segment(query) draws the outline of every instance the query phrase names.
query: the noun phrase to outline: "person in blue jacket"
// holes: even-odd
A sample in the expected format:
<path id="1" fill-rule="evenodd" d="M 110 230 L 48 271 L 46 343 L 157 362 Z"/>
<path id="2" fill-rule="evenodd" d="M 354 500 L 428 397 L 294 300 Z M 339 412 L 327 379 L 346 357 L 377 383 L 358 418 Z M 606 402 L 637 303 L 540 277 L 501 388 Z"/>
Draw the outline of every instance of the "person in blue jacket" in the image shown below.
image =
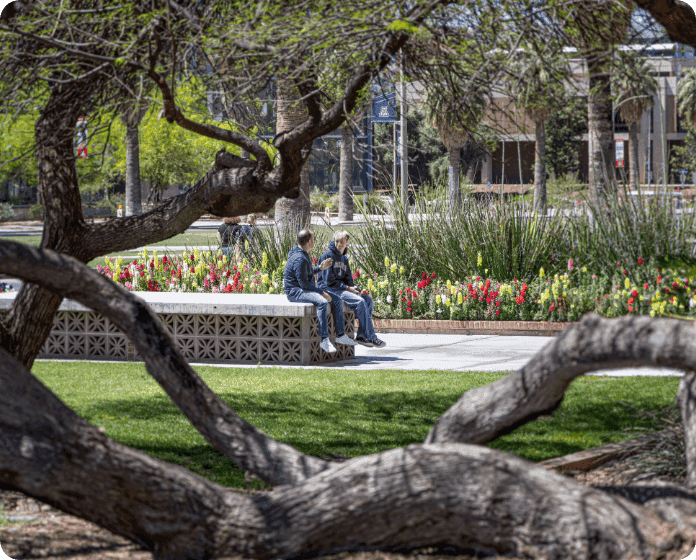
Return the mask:
<path id="1" fill-rule="evenodd" d="M 374 303 L 371 297 L 355 288 L 348 259 L 345 253 L 348 245 L 349 234 L 345 231 L 337 231 L 328 246 L 328 250 L 323 253 L 320 259 L 322 261 L 331 260 L 334 265 L 320 271 L 318 282 L 318 286 L 344 302 L 354 311 L 359 322 L 359 327 L 355 342 L 368 347 L 383 347 L 387 344 L 378 338 L 375 333 L 372 318 Z"/>
<path id="2" fill-rule="evenodd" d="M 289 301 L 293 302 L 312 303 L 317 307 L 319 334 L 321 339 L 320 346 L 325 352 L 336 352 L 336 348 L 331 343 L 328 337 L 328 305 L 331 304 L 336 327 L 336 343 L 353 346 L 357 343 L 345 334 L 342 298 L 333 297 L 326 291 L 315 286 L 315 275 L 332 266 L 332 259 L 323 260 L 319 266 L 313 267 L 310 260 L 309 253 L 314 249 L 315 241 L 314 234 L 308 229 L 302 229 L 297 236 L 298 246 L 291 249 L 285 266 L 283 279 L 284 289 Z"/>

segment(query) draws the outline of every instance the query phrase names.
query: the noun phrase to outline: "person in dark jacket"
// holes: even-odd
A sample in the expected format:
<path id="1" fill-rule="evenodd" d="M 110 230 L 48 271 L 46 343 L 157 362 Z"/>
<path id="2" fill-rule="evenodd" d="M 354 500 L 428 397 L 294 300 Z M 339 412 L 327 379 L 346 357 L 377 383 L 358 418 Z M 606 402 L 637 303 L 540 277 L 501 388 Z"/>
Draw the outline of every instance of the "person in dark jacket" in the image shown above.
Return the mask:
<path id="1" fill-rule="evenodd" d="M 220 244 L 220 247 L 224 255 L 229 255 L 232 251 L 234 247 L 236 239 L 241 228 L 239 224 L 241 220 L 240 217 L 231 217 L 229 218 L 224 218 L 223 223 L 219 228 L 217 232 L 217 238 Z"/>
<path id="2" fill-rule="evenodd" d="M 332 295 L 338 297 L 354 311 L 359 322 L 359 327 L 355 342 L 368 347 L 382 347 L 387 346 L 385 342 L 376 337 L 372 320 L 372 315 L 375 303 L 369 295 L 361 293 L 354 285 L 348 258 L 345 253 L 348 245 L 349 234 L 345 231 L 337 231 L 328 246 L 328 250 L 323 253 L 320 260 L 333 260 L 332 266 L 320 272 L 318 282 L 319 287 L 327 291 Z"/>
<path id="3" fill-rule="evenodd" d="M 246 223 L 241 223 L 232 243 L 235 247 L 235 255 L 239 257 L 240 256 L 249 257 L 251 246 L 254 242 L 256 231 L 255 222 L 256 224 L 256 218 L 255 214 L 249 214 L 246 219 Z"/>
<path id="4" fill-rule="evenodd" d="M 333 297 L 326 291 L 316 287 L 314 275 L 330 267 L 333 262 L 330 258 L 323 261 L 319 266 L 313 267 L 310 260 L 309 254 L 314 248 L 315 239 L 313 233 L 307 229 L 303 229 L 298 233 L 297 240 L 298 246 L 290 250 L 285 268 L 283 281 L 284 289 L 289 301 L 293 302 L 312 303 L 317 307 L 319 334 L 321 339 L 320 346 L 325 352 L 336 352 L 336 348 L 331 343 L 328 337 L 328 305 L 331 304 L 336 328 L 336 343 L 353 346 L 357 344 L 349 337 L 345 333 L 343 310 L 341 298 Z"/>

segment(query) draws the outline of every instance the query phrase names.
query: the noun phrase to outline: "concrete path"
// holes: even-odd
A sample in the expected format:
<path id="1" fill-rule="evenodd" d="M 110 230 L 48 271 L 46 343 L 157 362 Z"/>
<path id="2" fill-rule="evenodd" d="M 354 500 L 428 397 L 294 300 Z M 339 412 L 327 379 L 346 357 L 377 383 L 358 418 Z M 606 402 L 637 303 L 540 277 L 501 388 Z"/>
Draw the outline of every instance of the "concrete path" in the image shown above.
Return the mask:
<path id="1" fill-rule="evenodd" d="M 540 350 L 554 338 L 552 337 L 523 336 L 473 335 L 453 335 L 378 333 L 379 337 L 388 344 L 383 348 L 367 348 L 360 345 L 356 346 L 356 359 L 354 360 L 317 366 L 284 366 L 290 369 L 296 368 L 329 369 L 335 368 L 347 370 L 394 369 L 433 371 L 442 370 L 500 372 L 515 371 L 521 368 Z M 629 368 L 617 370 L 601 370 L 592 375 L 598 375 L 622 377 L 627 376 L 682 376 L 684 372 L 665 368 Z M 277 367 L 275 366 L 235 366 L 228 367 Z"/>

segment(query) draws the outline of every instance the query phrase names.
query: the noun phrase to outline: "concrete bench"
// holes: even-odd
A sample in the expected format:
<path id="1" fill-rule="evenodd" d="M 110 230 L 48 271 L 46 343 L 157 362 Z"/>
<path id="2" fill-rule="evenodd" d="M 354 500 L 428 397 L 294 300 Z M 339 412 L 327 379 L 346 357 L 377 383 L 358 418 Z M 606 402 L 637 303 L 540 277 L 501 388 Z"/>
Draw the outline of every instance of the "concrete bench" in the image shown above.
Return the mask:
<path id="1" fill-rule="evenodd" d="M 257 364 L 286 364 L 309 365 L 355 358 L 353 346 L 335 345 L 338 351 L 330 355 L 321 350 L 315 305 L 289 302 L 284 295 L 176 293 L 168 292 L 136 292 L 160 318 L 187 360 L 198 363 Z M 102 316 L 74 301 L 64 299 L 57 314 L 51 333 L 40 354 L 40 358 L 119 360 L 139 360 L 134 347 L 118 329 Z M 344 304 L 345 332 L 352 338 L 355 332 L 355 314 Z M 9 308 L 16 293 L 0 293 L 0 309 Z M 332 315 L 329 311 L 329 333 L 331 341 L 335 341 L 335 329 Z"/>
<path id="2" fill-rule="evenodd" d="M 98 207 L 94 208 L 83 206 L 82 210 L 84 219 L 98 217 L 112 217 L 112 212 L 111 208 L 107 207 Z"/>

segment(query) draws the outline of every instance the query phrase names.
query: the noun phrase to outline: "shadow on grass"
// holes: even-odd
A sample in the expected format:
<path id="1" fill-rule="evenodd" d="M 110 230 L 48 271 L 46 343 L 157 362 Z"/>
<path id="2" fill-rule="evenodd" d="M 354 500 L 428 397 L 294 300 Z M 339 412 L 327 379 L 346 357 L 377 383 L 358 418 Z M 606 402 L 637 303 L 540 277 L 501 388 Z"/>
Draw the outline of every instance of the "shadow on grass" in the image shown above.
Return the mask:
<path id="1" fill-rule="evenodd" d="M 249 396 L 222 394 L 223 400 L 242 417 L 274 438 L 294 446 L 302 452 L 321 457 L 334 456 L 357 456 L 422 442 L 437 418 L 462 395 L 440 391 L 398 392 L 316 396 L 299 393 L 270 392 Z M 494 448 L 536 461 L 555 457 L 616 441 L 616 431 L 638 426 L 654 430 L 655 426 L 651 420 L 633 418 L 635 412 L 610 400 L 598 402 L 568 396 L 560 408 L 550 416 L 527 424 L 489 444 Z M 150 435 L 165 429 L 171 437 L 172 419 L 182 420 L 181 413 L 165 395 L 148 397 L 94 402 L 79 408 L 78 412 L 88 420 L 109 417 L 116 421 L 146 421 Z M 136 446 L 161 458 L 162 452 L 185 457 L 199 444 L 158 446 L 150 440 Z M 663 405 L 645 398 L 632 402 L 639 410 L 654 410 Z M 139 437 L 133 434 L 127 444 L 134 445 Z M 201 452 L 210 451 L 211 447 L 203 445 Z M 625 440 L 634 436 L 627 433 Z"/>

